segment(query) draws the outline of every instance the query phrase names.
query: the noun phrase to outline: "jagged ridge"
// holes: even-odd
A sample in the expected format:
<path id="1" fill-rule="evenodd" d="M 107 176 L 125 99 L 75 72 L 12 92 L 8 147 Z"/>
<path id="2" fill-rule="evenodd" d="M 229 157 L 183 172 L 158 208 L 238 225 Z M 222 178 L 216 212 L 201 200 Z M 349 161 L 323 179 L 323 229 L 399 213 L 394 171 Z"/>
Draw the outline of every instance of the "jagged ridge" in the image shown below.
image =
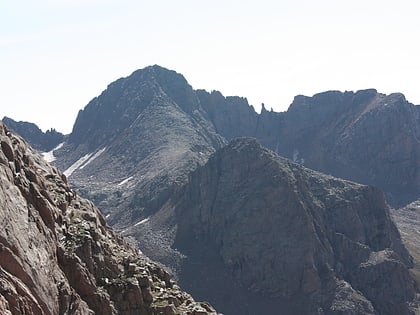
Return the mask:
<path id="1" fill-rule="evenodd" d="M 65 136 L 59 132 L 54 129 L 47 130 L 45 133 L 40 130 L 38 126 L 33 123 L 21 121 L 18 122 L 8 117 L 4 117 L 2 120 L 8 127 L 11 130 L 17 134 L 23 137 L 26 141 L 30 143 L 32 147 L 42 152 L 47 152 L 55 148 L 59 144 L 64 141 Z"/>
<path id="2" fill-rule="evenodd" d="M 409 103 L 401 93 L 386 95 L 379 93 L 373 89 L 354 92 L 329 91 L 317 94 L 312 97 L 297 95 L 287 112 L 282 113 L 270 112 L 263 108 L 261 114 L 257 114 L 245 99 L 223 97 L 220 93 L 199 91 L 198 95 L 202 106 L 207 112 L 218 133 L 230 140 L 239 136 L 249 136 L 256 137 L 265 146 L 282 155 L 313 169 L 339 177 L 378 187 L 386 193 L 388 202 L 395 206 L 404 205 L 417 199 L 420 195 L 420 107 Z"/>

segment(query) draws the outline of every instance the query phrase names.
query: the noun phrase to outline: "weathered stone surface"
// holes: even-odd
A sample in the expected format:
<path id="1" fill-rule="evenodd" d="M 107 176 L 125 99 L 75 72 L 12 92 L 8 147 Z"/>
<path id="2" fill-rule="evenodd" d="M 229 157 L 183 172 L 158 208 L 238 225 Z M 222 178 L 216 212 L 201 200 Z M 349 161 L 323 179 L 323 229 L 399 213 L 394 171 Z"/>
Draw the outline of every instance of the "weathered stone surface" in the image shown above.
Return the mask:
<path id="1" fill-rule="evenodd" d="M 7 158 L 9 162 L 14 161 L 14 154 L 10 140 L 6 137 L 2 137 L 1 142 L 1 148 L 5 157 Z"/>
<path id="2" fill-rule="evenodd" d="M 117 314 L 158 314 L 157 299 L 169 304 L 176 298 L 178 303 L 171 308 L 178 314 L 193 312 L 195 307 L 201 307 L 191 296 L 173 286 L 167 272 L 144 256 L 139 254 L 137 249 L 129 245 L 108 227 L 99 212 L 90 201 L 81 198 L 64 182 L 60 173 L 29 147 L 18 137 L 5 131 L 5 126 L 0 121 L 0 138 L 7 137 L 12 146 L 13 158 L 12 163 L 0 163 L 0 248 L 0 313 L 15 315 L 50 315 L 60 314 L 75 315 L 102 314 L 106 315 Z M 217 314 L 212 308 L 205 314 Z M 139 281 L 147 276 L 148 281 Z"/>

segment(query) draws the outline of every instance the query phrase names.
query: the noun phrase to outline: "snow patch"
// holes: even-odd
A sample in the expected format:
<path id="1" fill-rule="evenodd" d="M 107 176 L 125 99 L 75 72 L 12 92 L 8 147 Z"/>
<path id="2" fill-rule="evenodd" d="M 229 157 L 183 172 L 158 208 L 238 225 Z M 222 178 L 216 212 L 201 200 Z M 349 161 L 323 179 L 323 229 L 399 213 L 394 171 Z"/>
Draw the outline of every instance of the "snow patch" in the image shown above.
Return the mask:
<path id="1" fill-rule="evenodd" d="M 78 160 L 62 173 L 68 177 L 71 176 L 72 173 L 78 169 L 82 169 L 90 163 L 99 156 L 105 151 L 106 147 L 93 154 L 94 153 L 89 153 L 85 155 Z"/>
<path id="2" fill-rule="evenodd" d="M 63 142 L 59 144 L 54 148 L 50 151 L 41 153 L 45 161 L 49 162 L 50 163 L 57 159 L 56 158 L 53 153 L 56 150 L 60 149 L 64 144 L 64 142 Z"/>
<path id="3" fill-rule="evenodd" d="M 80 169 L 83 169 L 85 167 L 94 160 L 102 154 L 106 149 L 106 147 L 104 147 L 104 148 L 98 151 L 90 158 L 86 161 L 86 163 L 81 166 L 80 165 Z"/>
<path id="4" fill-rule="evenodd" d="M 121 186 L 125 184 L 133 178 L 133 176 L 131 176 L 125 179 L 119 183 L 118 182 L 118 186 Z"/>
<path id="5" fill-rule="evenodd" d="M 144 219 L 136 223 L 134 226 L 137 226 L 145 223 L 149 221 L 150 218 L 145 218 L 147 219 Z"/>
<path id="6" fill-rule="evenodd" d="M 68 168 L 62 173 L 68 177 L 76 170 L 81 166 L 91 157 L 92 153 L 88 153 L 90 154 L 87 154 L 82 157 L 74 163 Z"/>

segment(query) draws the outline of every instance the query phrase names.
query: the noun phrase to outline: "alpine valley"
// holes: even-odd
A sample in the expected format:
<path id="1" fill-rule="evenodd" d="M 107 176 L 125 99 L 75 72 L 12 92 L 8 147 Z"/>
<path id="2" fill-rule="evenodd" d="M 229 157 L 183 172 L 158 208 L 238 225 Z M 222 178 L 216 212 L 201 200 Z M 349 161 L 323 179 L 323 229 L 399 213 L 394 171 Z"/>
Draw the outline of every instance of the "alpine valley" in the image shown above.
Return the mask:
<path id="1" fill-rule="evenodd" d="M 69 135 L 62 135 L 54 130 L 44 133 L 32 124 L 4 118 L 6 125 L 36 147 L 53 166 L 44 162 L 34 153 L 37 164 L 24 172 L 15 165 L 29 165 L 20 138 L 2 135 L 3 164 L 12 168 L 5 173 L 10 183 L 5 185 L 23 193 L 20 203 L 37 202 L 58 205 L 56 210 L 40 210 L 40 215 L 50 232 L 47 237 L 60 239 L 70 233 L 70 239 L 61 243 L 57 254 L 64 274 L 76 277 L 75 272 L 90 274 L 92 284 L 90 300 L 70 282 L 62 281 L 61 291 L 71 292 L 80 305 L 101 314 L 96 307 L 112 300 L 113 310 L 120 314 L 155 314 L 159 305 L 153 288 L 166 286 L 160 292 L 178 290 L 183 297 L 176 304 L 162 298 L 161 314 L 212 314 L 216 311 L 207 303 L 197 303 L 181 291 L 169 274 L 197 300 L 206 300 L 224 315 L 248 314 L 391 315 L 419 314 L 420 254 L 419 220 L 420 216 L 420 107 L 409 103 L 402 94 L 384 95 L 372 89 L 355 92 L 328 91 L 310 97 L 297 95 L 287 112 L 267 111 L 263 105 L 260 114 L 242 97 L 226 97 L 217 91 L 194 90 L 181 74 L 155 65 L 137 71 L 112 83 L 80 111 Z M 138 274 L 140 292 L 152 292 L 149 300 L 143 295 L 138 310 L 124 313 L 120 301 L 126 301 L 133 284 L 125 278 L 138 271 L 150 280 L 144 288 Z M 94 206 L 80 197 L 58 204 L 59 190 L 76 192 L 96 204 L 109 225 L 141 249 L 142 254 L 125 255 L 134 248 L 111 232 Z M 91 231 L 90 243 L 105 238 L 114 244 L 91 249 L 96 254 L 89 258 L 85 229 Z M 1 266 L 9 278 L 0 278 L 0 298 L 10 299 L 2 285 L 18 272 L 0 261 Z M 17 255 L 23 243 L 9 244 L 17 228 L 0 238 L 1 244 Z M 111 261 L 113 273 L 99 274 L 97 257 Z M 86 314 L 74 311 L 64 301 L 58 314 Z M 116 277 L 123 278 L 121 286 L 124 297 L 115 297 Z M 143 254 L 163 265 L 164 269 L 147 260 Z M 99 279 L 110 279 L 109 285 L 100 285 Z M 40 279 L 28 275 L 33 286 Z M 22 290 L 15 285 L 16 295 L 23 296 Z M 37 196 L 27 197 L 34 191 L 40 191 Z M 55 192 L 41 193 L 49 187 Z M 48 181 L 40 185 L 40 176 Z M 39 296 L 51 294 L 40 290 Z M 20 153 L 23 161 L 15 162 Z M 64 276 L 57 273 L 54 281 Z M 116 276 L 119 267 L 123 276 Z"/>

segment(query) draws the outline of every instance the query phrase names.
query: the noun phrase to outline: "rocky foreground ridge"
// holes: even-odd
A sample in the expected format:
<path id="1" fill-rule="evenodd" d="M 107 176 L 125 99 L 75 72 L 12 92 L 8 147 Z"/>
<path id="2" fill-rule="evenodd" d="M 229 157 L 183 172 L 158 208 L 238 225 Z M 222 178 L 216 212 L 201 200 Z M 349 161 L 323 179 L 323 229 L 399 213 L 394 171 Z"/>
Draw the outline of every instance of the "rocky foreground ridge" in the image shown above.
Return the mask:
<path id="1" fill-rule="evenodd" d="M 109 228 L 96 207 L 89 201 L 78 196 L 69 186 L 64 175 L 47 163 L 20 138 L 10 133 L 4 124 L 0 122 L 0 301 L 0 313 L 5 315 L 106 314 L 201 314 L 217 314 L 208 303 L 196 303 L 189 294 L 182 291 L 165 270 L 142 255 Z"/>
<path id="2" fill-rule="evenodd" d="M 21 121 L 15 121 L 8 117 L 3 117 L 2 121 L 6 124 L 11 131 L 21 136 L 35 149 L 42 152 L 46 152 L 51 150 L 64 141 L 65 137 L 64 135 L 54 129 L 47 130 L 46 132 L 43 132 L 38 126 L 33 123 Z"/>
<path id="3" fill-rule="evenodd" d="M 382 193 L 376 188 L 342 180 L 310 170 L 281 157 L 259 145 L 255 139 L 234 139 L 229 145 L 214 153 L 206 164 L 192 173 L 187 184 L 171 202 L 174 206 L 178 225 L 174 246 L 186 256 L 179 280 L 189 286 L 190 292 L 209 296 L 215 305 L 223 305 L 229 314 L 236 314 L 232 305 L 244 305 L 241 314 L 257 314 L 261 307 L 266 307 L 266 313 L 291 314 L 415 314 L 416 288 L 407 268 L 412 266 L 412 259 L 402 244 L 398 231 L 392 220 Z M 210 288 L 220 287 L 223 283 L 230 283 L 223 292 L 229 296 L 229 301 L 220 293 Z M 194 274 L 206 274 L 208 283 L 194 280 Z M 261 296 L 260 304 L 255 301 L 255 296 Z"/>

